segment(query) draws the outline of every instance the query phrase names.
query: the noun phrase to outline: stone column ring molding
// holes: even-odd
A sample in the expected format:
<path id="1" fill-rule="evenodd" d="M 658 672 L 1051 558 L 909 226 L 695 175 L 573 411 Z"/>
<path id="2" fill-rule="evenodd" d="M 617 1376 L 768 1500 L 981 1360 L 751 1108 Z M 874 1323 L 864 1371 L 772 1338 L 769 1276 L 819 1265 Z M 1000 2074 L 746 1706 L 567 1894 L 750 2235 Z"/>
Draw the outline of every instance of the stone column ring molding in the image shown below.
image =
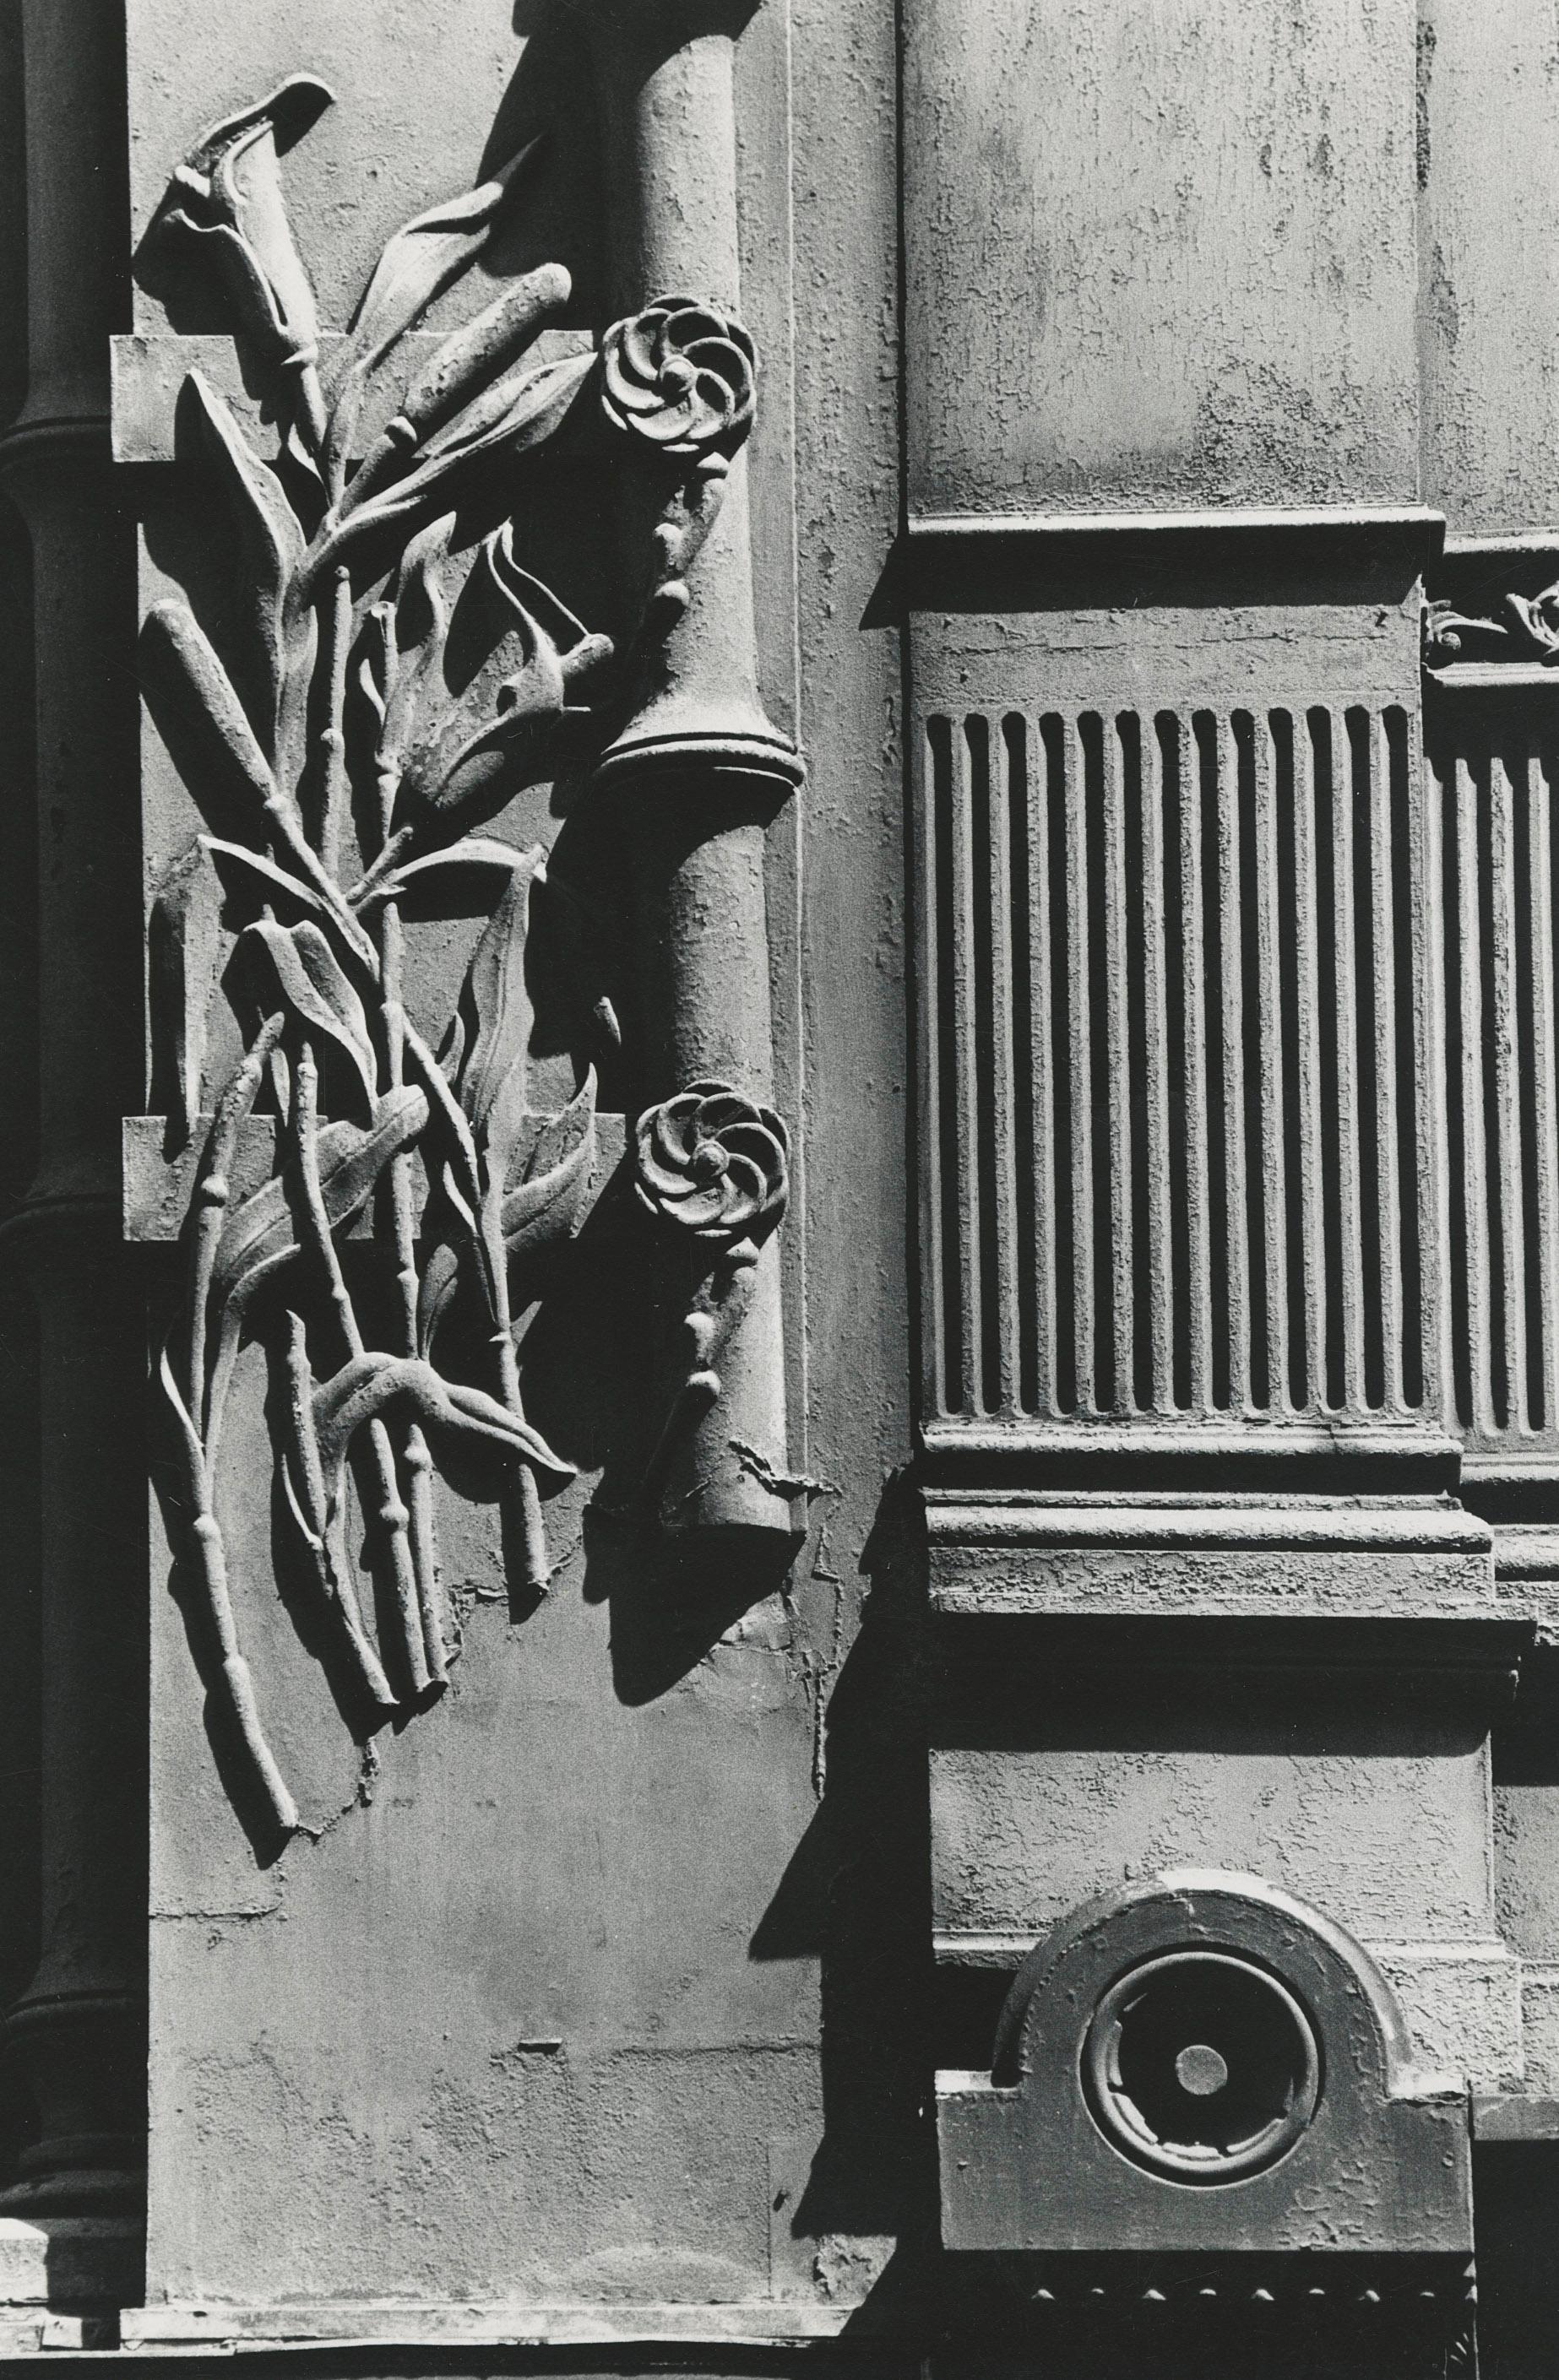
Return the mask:
<path id="1" fill-rule="evenodd" d="M 679 503 L 699 542 L 698 569 L 684 582 L 677 574 L 688 541 L 675 506 L 653 533 L 662 562 L 660 634 L 639 686 L 635 708 L 600 760 L 596 786 L 626 796 L 639 834 L 645 1087 L 660 1099 L 640 1123 L 639 1195 L 666 1221 L 686 1220 L 662 1178 L 669 1157 L 732 1185 L 723 1151 L 749 1143 L 736 1168 L 751 1167 L 756 1230 L 731 1234 L 683 1320 L 688 1366 L 644 1484 L 668 1529 L 754 1532 L 787 1547 L 800 1517 L 780 1482 L 787 1458 L 781 1285 L 773 1232 L 785 1206 L 787 1140 L 772 1106 L 774 1074 L 762 855 L 766 821 L 803 780 L 801 758 L 763 712 L 759 686 L 746 454 L 733 440 L 700 465 Z M 755 11 L 756 0 L 579 0 L 596 60 L 615 300 L 642 324 L 678 311 L 660 293 L 699 292 L 680 320 L 755 359 L 741 324 L 733 42 Z M 644 528 L 625 494 L 629 555 L 644 552 Z M 613 403 L 612 365 L 634 354 L 608 341 L 606 403 Z"/>

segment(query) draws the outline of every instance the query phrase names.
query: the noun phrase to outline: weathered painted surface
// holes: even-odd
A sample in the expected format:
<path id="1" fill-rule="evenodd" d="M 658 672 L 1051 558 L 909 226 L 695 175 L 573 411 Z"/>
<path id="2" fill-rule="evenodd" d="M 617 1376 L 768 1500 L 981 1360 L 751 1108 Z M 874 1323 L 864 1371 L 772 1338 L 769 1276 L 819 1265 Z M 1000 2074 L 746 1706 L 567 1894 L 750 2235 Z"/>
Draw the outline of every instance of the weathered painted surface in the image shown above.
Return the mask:
<path id="1" fill-rule="evenodd" d="M 1082 0 L 919 0 L 907 13 L 906 125 L 909 486 L 912 507 L 928 513 L 1167 508 L 1205 504 L 1412 502 L 1418 493 L 1412 78 L 1414 12 L 1409 0 L 1335 0 L 1271 10 L 1227 5 L 1102 10 Z"/>
<path id="2" fill-rule="evenodd" d="M 1493 538 L 1551 526 L 1559 516 L 1559 484 L 1554 463 L 1559 390 L 1554 357 L 1559 317 L 1559 277 L 1543 227 L 1542 181 L 1552 128 L 1556 30 L 1551 9 L 1521 0 L 1495 0 L 1473 13 L 1428 0 L 1419 12 L 1420 338 L 1423 359 L 1423 495 L 1446 512 L 1454 535 Z"/>

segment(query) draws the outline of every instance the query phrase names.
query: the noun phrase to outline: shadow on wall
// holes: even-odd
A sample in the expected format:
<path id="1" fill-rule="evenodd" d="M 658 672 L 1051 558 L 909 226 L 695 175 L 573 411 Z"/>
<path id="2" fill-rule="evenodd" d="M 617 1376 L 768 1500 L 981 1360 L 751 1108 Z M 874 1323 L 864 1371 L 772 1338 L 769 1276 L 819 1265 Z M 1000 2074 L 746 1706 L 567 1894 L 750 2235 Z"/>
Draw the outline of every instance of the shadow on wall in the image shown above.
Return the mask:
<path id="1" fill-rule="evenodd" d="M 817 1958 L 821 1961 L 823 2137 L 788 2224 L 824 2295 L 865 2294 L 848 2332 L 897 2331 L 917 2317 L 937 2236 L 935 2144 L 930 2120 L 932 1963 L 922 1677 L 927 1653 L 920 1510 L 907 1473 L 889 1481 L 859 1565 L 869 1584 L 860 1626 L 826 1705 L 823 1796 L 749 1945 L 754 1959 Z"/>

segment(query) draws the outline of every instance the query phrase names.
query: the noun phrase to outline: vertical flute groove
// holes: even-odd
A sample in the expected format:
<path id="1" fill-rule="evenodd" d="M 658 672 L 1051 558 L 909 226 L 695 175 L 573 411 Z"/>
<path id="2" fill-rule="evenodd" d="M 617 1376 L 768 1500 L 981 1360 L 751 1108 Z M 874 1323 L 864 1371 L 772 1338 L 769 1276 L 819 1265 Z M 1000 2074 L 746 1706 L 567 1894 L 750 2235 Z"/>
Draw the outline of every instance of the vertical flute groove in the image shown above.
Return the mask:
<path id="1" fill-rule="evenodd" d="M 1343 1403 L 1348 1411 L 1364 1411 L 1367 1399 L 1365 1347 L 1363 1239 L 1358 1065 L 1359 1013 L 1355 906 L 1355 848 L 1353 795 L 1347 763 L 1348 741 L 1343 717 L 1331 711 L 1334 925 L 1333 944 L 1336 1001 L 1336 1075 L 1341 1327 Z"/>
<path id="2" fill-rule="evenodd" d="M 1037 1310 L 1035 1334 L 1038 1411 L 1048 1417 L 1060 1412 L 1056 1361 L 1058 1234 L 1056 1221 L 1054 1018 L 1052 989 L 1054 956 L 1052 946 L 1051 825 L 1056 793 L 1052 778 L 1049 746 L 1042 735 L 1030 738 L 1027 789 L 1029 805 L 1029 856 L 1030 875 L 1029 1001 L 1034 1073 L 1033 1108 Z"/>
<path id="3" fill-rule="evenodd" d="M 1221 720 L 1216 724 L 1217 851 L 1225 1235 L 1227 1264 L 1227 1346 L 1230 1407 L 1238 1414 L 1250 1411 L 1250 1325 L 1248 1220 L 1245 1121 L 1245 1025 L 1242 973 L 1241 835 L 1237 756 L 1231 722 Z"/>
<path id="4" fill-rule="evenodd" d="M 1192 1412 L 1206 1417 L 1213 1411 L 1211 1194 L 1208 1167 L 1209 1135 L 1207 1000 L 1204 926 L 1206 899 L 1202 868 L 1203 821 L 1200 773 L 1185 722 L 1176 716 L 1174 729 L 1179 759 L 1179 867 L 1181 892 L 1180 938 L 1185 1051 L 1185 1148 L 1189 1404 Z"/>
<path id="5" fill-rule="evenodd" d="M 1155 735 L 1144 732 L 1141 738 L 1141 841 L 1146 1174 L 1151 1402 L 1155 1412 L 1169 1412 L 1175 1405 L 1174 1323 L 1170 1192 L 1168 1052 L 1164 868 L 1163 771 L 1161 747 Z"/>
<path id="6" fill-rule="evenodd" d="M 1279 889 L 1273 751 L 1271 723 L 1263 713 L 1253 720 L 1253 832 L 1256 892 L 1256 933 L 1262 1244 L 1264 1279 L 1266 1402 L 1272 1411 L 1282 1411 L 1289 1404 L 1287 1343 L 1287 1228 L 1284 1134 L 1284 1058 L 1279 948 Z"/>
<path id="7" fill-rule="evenodd" d="M 1066 877 L 1066 953 L 1069 1034 L 1067 1056 L 1070 1109 L 1073 1339 L 1076 1407 L 1084 1414 L 1098 1411 L 1095 1390 L 1093 1115 L 1089 935 L 1089 880 L 1086 787 L 1083 744 L 1077 720 L 1066 721 L 1065 739 L 1065 814 Z"/>
<path id="8" fill-rule="evenodd" d="M 921 994 L 919 1011 L 922 1045 L 921 1089 L 924 1110 L 919 1157 L 922 1185 L 921 1234 L 926 1289 L 922 1327 L 926 1334 L 923 1379 L 927 1410 L 941 1415 L 948 1411 L 947 1278 L 944 1256 L 949 1201 L 955 1186 L 944 1170 L 945 1028 L 950 992 L 942 964 L 947 892 L 940 860 L 940 825 L 951 791 L 944 764 L 944 720 L 929 720 L 920 744 L 919 915 Z"/>
<path id="9" fill-rule="evenodd" d="M 1526 756 L 1529 820 L 1529 930 L 1531 952 L 1536 1250 L 1541 1341 L 1529 1375 L 1541 1383 L 1541 1424 L 1550 1434 L 1559 1423 L 1559 1197 L 1556 1194 L 1555 1167 L 1559 1160 L 1559 1115 L 1556 1111 L 1554 961 L 1552 789 L 1543 754 L 1531 743 Z"/>
<path id="10" fill-rule="evenodd" d="M 1488 1152 L 1482 1089 L 1484 952 L 1482 947 L 1478 785 L 1466 758 L 1458 756 L 1455 764 L 1456 851 L 1460 909 L 1457 923 L 1461 958 L 1461 1110 L 1466 1167 L 1466 1280 L 1471 1423 L 1482 1434 L 1493 1432 L 1492 1340 L 1490 1312 L 1492 1288 L 1488 1224 L 1490 1189 Z"/>
<path id="11" fill-rule="evenodd" d="M 1526 1427 L 1525 1363 L 1526 1315 L 1522 1259 L 1523 1197 L 1518 1069 L 1518 1003 L 1516 915 L 1516 897 L 1513 789 L 1504 757 L 1496 754 L 1491 763 L 1489 787 L 1489 1048 L 1492 1055 L 1494 1206 L 1501 1253 L 1500 1338 L 1502 1342 L 1494 1400 L 1507 1429 L 1519 1432 Z"/>
<path id="12" fill-rule="evenodd" d="M 1132 1194 L 1131 1065 L 1129 1022 L 1126 855 L 1125 757 L 1118 721 L 1102 722 L 1104 783 L 1103 821 L 1103 901 L 1105 1045 L 1108 1121 L 1108 1259 L 1112 1295 L 1112 1410 L 1120 1417 L 1134 1410 L 1134 1240 Z"/>
<path id="13" fill-rule="evenodd" d="M 1403 1351 L 1405 1322 L 1402 1274 L 1402 1211 L 1397 1129 L 1398 1080 L 1391 756 L 1384 720 L 1372 719 L 1368 750 L 1371 885 L 1376 1156 L 1383 1405 L 1394 1414 L 1404 1410 Z"/>
<path id="14" fill-rule="evenodd" d="M 1011 773 L 1006 742 L 999 721 L 993 721 L 986 738 L 990 832 L 993 1117 L 996 1264 L 991 1336 L 995 1354 L 996 1410 L 1008 1418 L 1019 1410 L 1021 1364 L 1017 1262 L 1018 1207 L 1015 1119 L 1013 876 L 1010 818 Z"/>
<path id="15" fill-rule="evenodd" d="M 956 1028 L 955 1072 L 958 1183 L 959 1262 L 961 1300 L 958 1369 L 960 1410 L 972 1416 L 980 1411 L 981 1327 L 980 1204 L 978 1157 L 979 1140 L 975 902 L 971 762 L 967 729 L 952 737 L 952 830 L 953 1000 Z"/>
<path id="16" fill-rule="evenodd" d="M 1321 1002 L 1316 756 L 1312 737 L 1297 730 L 1293 741 L 1294 759 L 1296 953 L 1296 1017 L 1295 1055 L 1299 1143 L 1298 1194 L 1306 1356 L 1306 1404 L 1311 1410 L 1320 1412 L 1327 1404 L 1325 1230 L 1321 1072 Z"/>

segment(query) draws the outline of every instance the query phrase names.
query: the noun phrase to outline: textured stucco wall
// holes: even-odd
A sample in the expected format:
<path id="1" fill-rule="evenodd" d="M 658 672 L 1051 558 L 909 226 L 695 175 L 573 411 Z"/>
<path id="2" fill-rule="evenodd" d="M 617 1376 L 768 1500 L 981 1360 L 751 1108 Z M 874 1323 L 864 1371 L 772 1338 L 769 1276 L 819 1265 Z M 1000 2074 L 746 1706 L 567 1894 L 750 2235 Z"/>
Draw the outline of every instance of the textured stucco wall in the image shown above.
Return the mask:
<path id="1" fill-rule="evenodd" d="M 1082 0 L 918 0 L 907 12 L 907 231 L 911 504 L 929 512 L 1414 501 L 1418 491 L 1412 78 L 1414 12 L 1408 0 L 1305 0 L 1272 8 L 1186 0 L 1153 9 L 1099 8 Z"/>

